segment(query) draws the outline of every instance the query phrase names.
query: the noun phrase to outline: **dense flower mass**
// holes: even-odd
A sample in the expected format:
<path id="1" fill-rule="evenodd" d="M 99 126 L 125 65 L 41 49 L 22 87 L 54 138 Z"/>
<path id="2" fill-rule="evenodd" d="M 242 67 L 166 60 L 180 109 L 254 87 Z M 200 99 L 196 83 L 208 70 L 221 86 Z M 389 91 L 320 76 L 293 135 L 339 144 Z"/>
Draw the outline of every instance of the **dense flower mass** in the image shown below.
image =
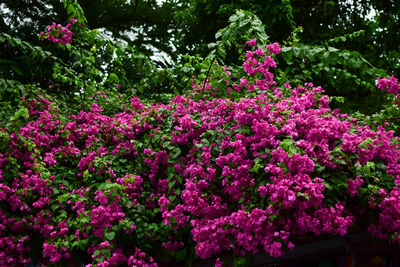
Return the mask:
<path id="1" fill-rule="evenodd" d="M 120 113 L 108 117 L 100 105 L 94 103 L 91 108 L 72 115 L 63 114 L 56 104 L 42 97 L 24 102 L 30 113 L 26 123 L 0 130 L 0 140 L 7 143 L 9 149 L 0 152 L 0 265 L 16 265 L 36 261 L 53 264 L 75 260 L 99 266 L 115 266 L 121 264 L 132 266 L 157 266 L 156 262 L 172 258 L 178 262 L 188 258 L 193 247 L 198 258 L 218 257 L 229 251 L 240 256 L 263 251 L 275 257 L 282 256 L 285 248 L 294 249 L 298 236 L 327 234 L 338 235 L 368 229 L 374 236 L 400 243 L 399 205 L 400 161 L 399 138 L 383 128 L 368 125 L 330 108 L 329 101 L 322 88 L 309 83 L 299 86 L 276 84 L 272 70 L 277 67 L 273 56 L 280 51 L 279 45 L 275 43 L 267 47 L 269 55 L 261 48 L 246 52 L 243 77 L 234 77 L 224 68 L 226 90 L 213 86 L 212 80 L 196 85 L 183 96 L 177 95 L 167 104 L 142 103 L 135 95 Z M 39 247 L 42 254 L 39 260 L 33 247 Z M 383 81 L 379 88 L 392 88 Z M 219 257 L 216 266 L 223 266 Z M 251 39 L 249 46 L 257 44 Z"/>

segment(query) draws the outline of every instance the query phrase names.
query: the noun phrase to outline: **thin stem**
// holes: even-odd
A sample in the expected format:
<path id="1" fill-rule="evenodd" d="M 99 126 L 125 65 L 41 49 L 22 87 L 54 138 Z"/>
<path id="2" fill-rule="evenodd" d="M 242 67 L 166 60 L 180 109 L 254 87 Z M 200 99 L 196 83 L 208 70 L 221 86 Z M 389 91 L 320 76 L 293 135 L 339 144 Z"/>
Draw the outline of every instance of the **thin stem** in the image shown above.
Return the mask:
<path id="1" fill-rule="evenodd" d="M 210 70 L 216 58 L 216 56 L 214 56 L 208 69 L 206 74 L 206 78 L 204 79 L 203 86 L 203 90 L 201 91 L 204 91 L 206 82 L 207 81 Z"/>

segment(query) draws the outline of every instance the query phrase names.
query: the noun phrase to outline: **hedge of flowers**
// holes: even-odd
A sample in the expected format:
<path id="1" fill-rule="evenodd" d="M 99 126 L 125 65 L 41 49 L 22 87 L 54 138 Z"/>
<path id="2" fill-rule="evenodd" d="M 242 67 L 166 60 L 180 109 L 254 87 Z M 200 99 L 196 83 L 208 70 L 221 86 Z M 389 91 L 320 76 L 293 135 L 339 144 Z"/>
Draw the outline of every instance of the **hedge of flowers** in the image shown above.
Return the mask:
<path id="1" fill-rule="evenodd" d="M 225 66 L 219 77 L 215 75 L 203 83 L 196 84 L 183 96 L 178 95 L 167 104 L 144 103 L 134 95 L 125 105 L 123 113 L 107 115 L 100 101 L 74 115 L 63 114 L 56 103 L 42 97 L 24 101 L 30 115 L 0 130 L 0 140 L 4 148 L 0 153 L 0 266 L 32 263 L 63 264 L 72 259 L 97 266 L 157 266 L 157 262 L 173 261 L 189 263 L 196 259 L 217 258 L 216 265 L 223 265 L 223 255 L 233 254 L 239 257 L 264 251 L 275 257 L 282 256 L 285 250 L 294 248 L 299 236 L 328 234 L 341 236 L 354 231 L 368 231 L 374 236 L 400 245 L 400 161 L 399 138 L 381 126 L 371 126 L 329 107 L 329 99 L 322 88 L 311 83 L 300 86 L 276 83 L 271 70 L 277 66 L 273 58 L 280 49 L 276 43 L 268 46 L 266 52 L 252 41 L 253 50 L 246 53 L 243 76 L 234 77 Z"/>

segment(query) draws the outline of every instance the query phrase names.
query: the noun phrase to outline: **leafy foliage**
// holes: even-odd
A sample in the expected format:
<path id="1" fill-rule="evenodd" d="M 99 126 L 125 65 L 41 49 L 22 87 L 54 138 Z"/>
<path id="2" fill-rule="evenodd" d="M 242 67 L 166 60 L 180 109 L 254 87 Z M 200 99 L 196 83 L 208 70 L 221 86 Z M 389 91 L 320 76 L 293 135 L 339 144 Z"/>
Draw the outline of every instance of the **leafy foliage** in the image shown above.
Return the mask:
<path id="1" fill-rule="evenodd" d="M 310 81 L 311 80 L 318 84 L 324 84 L 329 95 L 334 96 L 340 96 L 344 97 L 344 105 L 339 105 L 342 110 L 350 112 L 356 110 L 370 114 L 378 111 L 385 100 L 384 95 L 376 91 L 375 84 L 376 77 L 382 77 L 387 75 L 384 70 L 378 69 L 373 66 L 356 51 L 342 50 L 329 46 L 321 46 L 317 45 L 313 46 L 301 44 L 295 44 L 297 45 L 284 47 L 281 55 L 285 66 L 283 71 L 284 77 L 292 81 L 298 82 L 302 80 Z"/>

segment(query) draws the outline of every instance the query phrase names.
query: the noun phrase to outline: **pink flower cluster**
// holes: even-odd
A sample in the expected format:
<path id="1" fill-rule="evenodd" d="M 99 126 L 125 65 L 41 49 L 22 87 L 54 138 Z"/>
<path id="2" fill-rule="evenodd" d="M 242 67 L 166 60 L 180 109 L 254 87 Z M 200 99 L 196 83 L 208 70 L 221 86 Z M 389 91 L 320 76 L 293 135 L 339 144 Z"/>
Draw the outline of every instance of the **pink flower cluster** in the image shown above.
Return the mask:
<path id="1" fill-rule="evenodd" d="M 347 188 L 351 196 L 358 195 L 357 187 L 358 189 L 364 182 L 364 180 L 357 176 L 355 180 L 349 180 L 348 183 L 348 188 Z"/>
<path id="2" fill-rule="evenodd" d="M 52 24 L 47 26 L 47 32 L 42 32 L 40 33 L 40 37 L 42 40 L 46 39 L 54 43 L 59 43 L 63 45 L 67 44 L 68 43 L 72 43 L 72 39 L 73 33 L 70 29 L 71 28 L 71 24 L 69 23 L 65 26 L 60 25 L 62 24 L 56 24 L 54 21 Z M 73 18 L 69 21 L 73 24 L 73 23 L 77 22 L 77 20 Z"/>
<path id="3" fill-rule="evenodd" d="M 257 40 L 255 37 L 254 39 L 252 39 L 248 41 L 246 41 L 246 44 L 250 47 L 254 46 L 255 44 L 256 46 Z"/>
<path id="4" fill-rule="evenodd" d="M 378 77 L 377 80 L 377 88 L 381 89 L 382 91 L 386 91 L 387 93 L 396 95 L 397 99 L 397 103 L 400 107 L 400 84 L 398 83 L 398 79 L 393 76 L 390 77 L 392 78 L 382 78 L 382 79 Z"/>
<path id="5" fill-rule="evenodd" d="M 268 50 L 271 55 L 273 54 L 277 54 L 279 53 L 281 49 L 278 43 L 274 42 L 276 43 L 273 43 L 267 46 L 267 48 Z"/>
<path id="6" fill-rule="evenodd" d="M 149 257 L 147 261 L 146 258 L 146 254 L 139 249 L 137 247 L 135 250 L 135 254 L 129 257 L 128 261 L 128 265 L 131 266 L 135 266 L 152 267 L 156 267 L 158 266 L 157 263 L 153 262 L 154 261 L 152 257 Z"/>

